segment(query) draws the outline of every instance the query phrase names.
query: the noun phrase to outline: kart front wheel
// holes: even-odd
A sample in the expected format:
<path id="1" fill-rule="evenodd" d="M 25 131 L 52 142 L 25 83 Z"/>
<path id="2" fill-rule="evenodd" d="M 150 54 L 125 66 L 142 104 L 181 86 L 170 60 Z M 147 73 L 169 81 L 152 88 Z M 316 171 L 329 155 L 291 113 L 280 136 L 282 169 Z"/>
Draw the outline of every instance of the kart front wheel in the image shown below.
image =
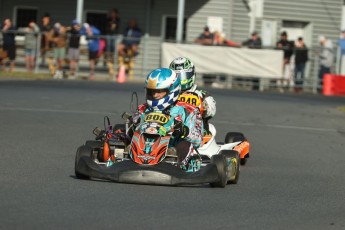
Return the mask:
<path id="1" fill-rule="evenodd" d="M 76 153 L 75 162 L 75 176 L 80 179 L 89 179 L 90 177 L 79 173 L 77 170 L 77 166 L 81 157 L 91 157 L 92 152 L 92 148 L 84 145 L 79 147 Z"/>
<path id="2" fill-rule="evenodd" d="M 239 179 L 240 171 L 240 157 L 238 151 L 234 150 L 222 150 L 220 154 L 225 156 L 227 160 L 228 167 L 227 168 L 228 172 L 227 183 L 230 184 L 237 184 Z"/>
<path id="3" fill-rule="evenodd" d="M 227 182 L 227 161 L 224 155 L 213 155 L 211 159 L 211 164 L 215 164 L 217 168 L 219 180 L 216 182 L 214 182 L 210 183 L 211 187 L 220 187 L 224 188 L 226 186 Z"/>
<path id="4" fill-rule="evenodd" d="M 103 142 L 95 140 L 89 140 L 85 142 L 85 146 L 91 147 L 93 149 L 97 148 L 101 148 L 103 146 Z"/>

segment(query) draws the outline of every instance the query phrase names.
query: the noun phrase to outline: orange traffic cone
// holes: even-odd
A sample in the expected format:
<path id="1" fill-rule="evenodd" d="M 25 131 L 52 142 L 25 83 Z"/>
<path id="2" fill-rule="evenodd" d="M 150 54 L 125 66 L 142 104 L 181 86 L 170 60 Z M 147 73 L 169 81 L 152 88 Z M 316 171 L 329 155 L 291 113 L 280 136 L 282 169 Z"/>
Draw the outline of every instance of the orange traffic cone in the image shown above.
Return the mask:
<path id="1" fill-rule="evenodd" d="M 124 83 L 126 80 L 126 69 L 124 65 L 121 65 L 119 69 L 119 71 L 117 79 L 118 83 Z"/>

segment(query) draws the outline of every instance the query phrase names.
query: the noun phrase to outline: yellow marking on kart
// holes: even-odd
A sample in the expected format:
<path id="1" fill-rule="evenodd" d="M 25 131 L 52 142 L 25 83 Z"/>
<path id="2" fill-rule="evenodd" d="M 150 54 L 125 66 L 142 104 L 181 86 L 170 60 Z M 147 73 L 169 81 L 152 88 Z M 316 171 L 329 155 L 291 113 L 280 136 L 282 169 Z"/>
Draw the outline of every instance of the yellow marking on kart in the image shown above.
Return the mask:
<path id="1" fill-rule="evenodd" d="M 146 115 L 145 116 L 145 122 L 157 122 L 162 124 L 166 124 L 168 122 L 170 117 L 167 115 L 161 113 L 157 113 L 153 112 L 154 113 L 150 113 Z"/>
<path id="2" fill-rule="evenodd" d="M 201 103 L 200 99 L 197 95 L 189 93 L 184 93 L 186 94 L 181 94 L 178 99 L 178 100 L 194 106 L 199 107 L 199 106 Z"/>

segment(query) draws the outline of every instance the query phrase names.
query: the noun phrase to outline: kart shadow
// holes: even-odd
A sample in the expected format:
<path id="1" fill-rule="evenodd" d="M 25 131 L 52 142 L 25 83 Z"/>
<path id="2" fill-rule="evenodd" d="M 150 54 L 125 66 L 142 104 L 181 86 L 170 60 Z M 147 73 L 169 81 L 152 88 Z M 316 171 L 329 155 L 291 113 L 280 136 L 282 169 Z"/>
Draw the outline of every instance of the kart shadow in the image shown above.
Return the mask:
<path id="1" fill-rule="evenodd" d="M 108 183 L 125 184 L 131 185 L 146 186 L 150 186 L 167 187 L 171 187 L 182 188 L 180 187 L 189 188 L 210 188 L 212 187 L 208 184 L 190 185 L 168 185 L 150 184 L 130 183 L 120 182 L 116 182 L 109 180 L 99 179 L 95 178 L 89 179 L 82 179 L 78 178 L 74 175 L 70 175 L 70 178 L 72 178 L 76 180 L 98 182 Z M 214 189 L 213 187 L 212 189 Z"/>

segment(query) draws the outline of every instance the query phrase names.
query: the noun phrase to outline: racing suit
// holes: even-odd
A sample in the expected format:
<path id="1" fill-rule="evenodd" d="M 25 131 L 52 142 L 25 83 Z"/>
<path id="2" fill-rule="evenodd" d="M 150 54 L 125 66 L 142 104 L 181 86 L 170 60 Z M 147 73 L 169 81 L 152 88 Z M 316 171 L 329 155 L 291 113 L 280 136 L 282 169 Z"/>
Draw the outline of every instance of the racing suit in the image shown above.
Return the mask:
<path id="1" fill-rule="evenodd" d="M 169 122 L 165 123 L 159 132 L 163 136 L 170 131 L 173 130 L 171 140 L 170 138 L 169 147 L 175 147 L 178 160 L 182 167 L 187 165 L 190 159 L 195 153 L 195 149 L 199 147 L 201 143 L 202 139 L 202 135 L 203 125 L 202 118 L 198 108 L 195 107 L 183 102 L 178 102 L 161 112 L 170 116 Z M 134 129 L 129 130 L 128 135 L 131 137 L 134 130 L 140 128 L 140 124 L 144 121 L 145 114 L 155 111 L 145 103 L 138 106 L 136 113 L 132 117 Z"/>
<path id="2" fill-rule="evenodd" d="M 209 129 L 208 120 L 212 118 L 216 113 L 216 102 L 212 96 L 207 92 L 203 90 L 199 90 L 197 89 L 197 85 L 193 85 L 190 89 L 185 91 L 181 93 L 178 99 L 178 101 L 182 101 L 188 104 L 192 105 L 196 107 L 200 110 L 203 119 L 204 133 L 207 134 L 209 133 Z"/>

